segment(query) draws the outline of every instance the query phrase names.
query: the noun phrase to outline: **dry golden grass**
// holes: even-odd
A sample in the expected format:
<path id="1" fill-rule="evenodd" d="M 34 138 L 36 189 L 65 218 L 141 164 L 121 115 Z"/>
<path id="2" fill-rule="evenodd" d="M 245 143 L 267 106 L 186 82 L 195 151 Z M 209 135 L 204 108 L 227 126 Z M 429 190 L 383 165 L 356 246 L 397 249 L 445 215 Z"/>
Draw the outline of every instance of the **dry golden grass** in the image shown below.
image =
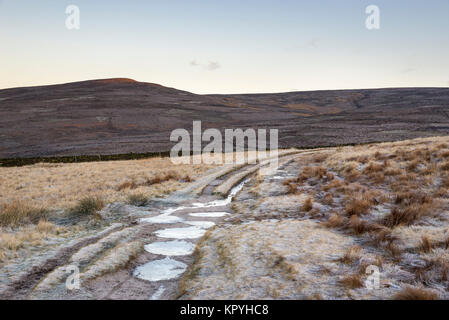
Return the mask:
<path id="1" fill-rule="evenodd" d="M 161 196 L 177 189 L 185 183 L 202 174 L 207 170 L 213 167 L 213 165 L 174 165 L 169 158 L 153 158 L 142 160 L 118 161 L 65 164 L 50 164 L 44 163 L 22 167 L 0 168 L 0 204 L 9 204 L 15 201 L 23 201 L 33 206 L 42 207 L 50 209 L 65 209 L 74 207 L 81 198 L 87 196 L 99 196 L 107 203 L 117 201 L 126 201 L 129 194 L 137 192 L 142 193 L 149 197 L 154 196 Z M 131 186 L 133 181 L 137 188 L 123 188 L 127 184 Z"/>
<path id="2" fill-rule="evenodd" d="M 364 286 L 364 285 L 359 274 L 356 274 L 352 275 L 346 276 L 339 280 L 339 283 L 345 287 L 345 288 L 352 289 L 360 288 Z"/>
<path id="3" fill-rule="evenodd" d="M 302 170 L 297 179 L 298 182 L 303 182 L 309 180 L 307 179 L 316 178 L 321 179 L 326 178 L 327 180 L 331 180 L 335 177 L 332 173 L 328 173 L 326 168 L 322 166 L 313 166 L 315 167 L 309 166 L 305 166 Z"/>
<path id="4" fill-rule="evenodd" d="M 430 238 L 426 236 L 422 236 L 420 247 L 420 250 L 426 253 L 432 252 L 433 246 L 431 239 L 428 239 Z"/>
<path id="5" fill-rule="evenodd" d="M 149 199 L 145 195 L 141 193 L 136 193 L 138 194 L 130 194 L 128 197 L 128 203 L 135 206 L 144 206 L 147 204 Z"/>
<path id="6" fill-rule="evenodd" d="M 7 256 L 14 256 L 15 252 L 27 246 L 36 246 L 41 244 L 42 240 L 46 239 L 50 235 L 61 235 L 67 232 L 66 228 L 57 227 L 51 223 L 44 220 L 42 220 L 36 225 L 30 225 L 14 231 L 8 229 L 0 228 L 0 250 L 2 253 L 3 259 L 0 260 L 5 260 Z"/>
<path id="7" fill-rule="evenodd" d="M 289 179 L 288 179 L 283 182 L 283 185 L 287 187 L 287 194 L 295 194 L 297 191 L 297 184 L 296 184 Z"/>
<path id="8" fill-rule="evenodd" d="M 438 294 L 434 291 L 428 290 L 422 288 L 406 287 L 396 294 L 394 295 L 393 299 L 398 300 L 438 300 L 439 298 Z"/>
<path id="9" fill-rule="evenodd" d="M 327 192 L 328 191 L 332 189 L 334 189 L 341 190 L 341 189 L 344 184 L 341 180 L 335 179 L 330 182 L 331 183 L 326 184 L 321 187 L 322 190 Z"/>
<path id="10" fill-rule="evenodd" d="M 42 233 L 51 233 L 55 228 L 55 226 L 50 222 L 44 220 L 40 220 L 36 227 L 36 231 Z"/>
<path id="11" fill-rule="evenodd" d="M 304 189 L 317 188 L 319 192 L 327 192 L 319 198 L 321 203 L 332 207 L 331 212 L 323 215 L 323 226 L 330 228 L 338 228 L 342 231 L 346 231 L 349 235 L 363 238 L 363 243 L 380 253 L 379 257 L 387 263 L 402 264 L 404 269 L 415 275 L 417 283 L 435 288 L 449 287 L 449 265 L 445 251 L 449 246 L 448 228 L 447 224 L 449 204 L 449 137 L 437 137 L 398 142 L 339 148 L 320 164 L 328 171 L 335 172 L 336 176 L 331 182 L 320 185 L 314 185 L 308 180 Z M 404 290 L 399 296 L 409 298 L 425 296 L 429 293 L 413 288 Z M 357 280 L 350 276 L 342 280 L 345 286 L 351 287 Z M 410 267 L 414 264 L 412 259 L 427 261 L 424 267 Z M 331 204 L 325 194 L 331 193 L 334 199 L 339 199 Z M 342 264 L 351 261 L 349 255 L 341 259 Z M 359 271 L 364 268 L 362 262 Z M 409 254 L 413 252 L 413 258 Z"/>
<path id="12" fill-rule="evenodd" d="M 401 225 L 405 225 L 407 226 L 411 225 L 423 217 L 430 214 L 434 208 L 431 204 L 427 203 L 422 204 L 418 204 L 414 203 L 406 206 L 394 207 L 390 214 L 383 219 L 382 224 L 389 228 L 393 228 Z"/>
<path id="13" fill-rule="evenodd" d="M 345 210 L 347 215 L 351 216 L 354 215 L 358 216 L 369 213 L 369 211 L 373 205 L 373 200 L 372 196 L 369 192 L 365 192 L 361 194 L 352 195 L 347 199 L 346 204 Z"/>
<path id="14" fill-rule="evenodd" d="M 48 213 L 46 209 L 34 207 L 30 205 L 23 201 L 16 200 L 9 204 L 4 204 L 0 209 L 0 226 L 9 226 L 16 227 L 22 225 L 30 224 L 34 224 L 38 223 L 42 219 L 48 218 Z"/>
<path id="15" fill-rule="evenodd" d="M 161 196 L 179 189 L 184 184 L 205 173 L 213 165 L 174 165 L 169 158 L 154 158 L 145 160 L 100 162 L 67 164 L 48 164 L 44 163 L 22 167 L 0 168 L 0 262 L 5 263 L 19 256 L 27 255 L 28 249 L 47 244 L 49 238 L 72 236 L 86 227 L 75 225 L 62 228 L 56 226 L 46 220 L 61 209 L 77 217 L 100 218 L 98 212 L 107 203 L 118 201 L 124 202 L 128 201 L 136 205 L 142 205 L 145 200 L 155 196 Z"/>
<path id="16" fill-rule="evenodd" d="M 385 243 L 391 243 L 397 240 L 392 234 L 392 230 L 388 228 L 379 228 L 373 235 L 373 240 L 375 244 L 375 245 L 380 246 Z"/>
<path id="17" fill-rule="evenodd" d="M 306 199 L 301 208 L 302 211 L 307 212 L 311 211 L 313 208 L 313 202 L 312 197 L 311 199 L 310 197 Z"/>
<path id="18" fill-rule="evenodd" d="M 447 161 L 440 165 L 440 169 L 444 171 L 449 171 L 449 161 Z"/>
<path id="19" fill-rule="evenodd" d="M 137 182 L 135 180 L 129 181 L 124 182 L 118 186 L 118 191 L 122 191 L 128 189 L 132 190 L 140 187 L 156 185 L 165 182 L 173 180 L 174 181 L 191 182 L 192 178 L 187 175 L 182 177 L 179 173 L 172 171 L 161 174 L 157 174 L 151 178 L 147 178 L 143 181 Z"/>
<path id="20" fill-rule="evenodd" d="M 341 227 L 346 224 L 346 219 L 343 217 L 337 214 L 332 214 L 328 219 L 328 220 L 324 222 L 324 225 L 329 228 L 337 228 Z"/>
<path id="21" fill-rule="evenodd" d="M 322 202 L 327 205 L 332 205 L 334 203 L 334 199 L 332 194 L 331 193 L 327 193 L 323 198 Z"/>
<path id="22" fill-rule="evenodd" d="M 88 217 L 90 216 L 94 216 L 103 208 L 105 204 L 102 198 L 101 198 L 97 196 L 86 196 L 78 201 L 77 205 L 70 210 L 70 213 L 74 215 L 84 216 Z"/>
<path id="23" fill-rule="evenodd" d="M 365 221 L 360 219 L 357 215 L 352 215 L 349 220 L 348 226 L 347 226 L 349 230 L 352 230 L 355 234 L 360 235 L 367 232 L 376 231 L 379 229 L 378 225 L 373 223 L 369 223 Z"/>
<path id="24" fill-rule="evenodd" d="M 361 247 L 359 246 L 353 246 L 349 248 L 345 253 L 338 261 L 339 261 L 345 264 L 352 264 L 360 259 L 361 255 Z"/>

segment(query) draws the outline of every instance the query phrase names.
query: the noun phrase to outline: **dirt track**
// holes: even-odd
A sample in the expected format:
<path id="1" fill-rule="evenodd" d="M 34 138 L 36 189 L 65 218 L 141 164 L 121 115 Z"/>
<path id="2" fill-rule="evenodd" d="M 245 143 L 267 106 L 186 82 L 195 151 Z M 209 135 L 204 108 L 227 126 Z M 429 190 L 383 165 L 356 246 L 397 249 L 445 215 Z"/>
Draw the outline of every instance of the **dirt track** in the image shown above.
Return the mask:
<path id="1" fill-rule="evenodd" d="M 180 276 L 194 261 L 193 248 L 210 227 L 224 223 L 232 217 L 231 200 L 243 186 L 242 180 L 257 172 L 253 168 L 259 169 L 269 162 L 263 160 L 259 165 L 229 166 L 222 168 L 192 184 L 191 186 L 164 199 L 166 204 L 157 209 L 147 208 L 147 215 L 137 218 L 131 219 L 129 224 L 118 227 L 112 227 L 96 236 L 81 240 L 77 243 L 61 250 L 54 256 L 10 284 L 0 295 L 0 299 L 173 299 L 178 297 Z M 190 248 L 187 253 L 173 256 L 169 253 L 165 255 L 160 252 L 148 250 L 139 251 L 135 258 L 131 257 L 115 271 L 89 275 L 104 267 L 103 259 L 123 246 L 140 240 L 144 245 L 170 243 L 181 244 Z M 136 269 L 154 261 L 158 263 L 169 263 L 163 266 L 164 270 L 174 263 L 181 267 L 180 274 L 160 280 L 156 279 L 167 275 L 157 274 L 154 281 L 139 278 L 136 274 Z M 65 286 L 66 275 L 63 267 L 74 264 L 80 266 L 82 283 L 80 290 L 68 291 Z M 290 153 L 281 154 L 280 165 L 295 156 Z M 121 259 L 120 254 L 111 259 L 107 267 Z M 218 190 L 225 191 L 226 198 L 216 195 Z M 152 272 L 157 265 L 146 269 Z M 101 214 L 107 215 L 107 210 Z M 177 230 L 180 232 L 170 233 Z"/>

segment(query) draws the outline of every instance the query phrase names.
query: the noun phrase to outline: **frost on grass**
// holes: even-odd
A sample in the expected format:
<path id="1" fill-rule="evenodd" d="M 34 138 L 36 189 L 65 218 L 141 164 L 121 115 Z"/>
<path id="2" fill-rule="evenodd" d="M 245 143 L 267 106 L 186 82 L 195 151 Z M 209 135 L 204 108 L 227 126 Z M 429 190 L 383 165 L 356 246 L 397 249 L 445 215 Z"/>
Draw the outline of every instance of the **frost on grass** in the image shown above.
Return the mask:
<path id="1" fill-rule="evenodd" d="M 142 242 L 138 241 L 132 241 L 134 242 L 126 243 L 122 244 L 117 247 L 110 250 L 104 257 L 97 261 L 92 265 L 87 268 L 87 270 L 80 275 L 81 280 L 85 280 L 95 278 L 107 273 L 115 271 L 119 269 L 123 268 L 143 250 L 143 246 Z"/>
<path id="2" fill-rule="evenodd" d="M 186 273 L 181 286 L 186 290 L 183 298 L 192 299 L 264 299 L 268 298 L 301 299 L 307 298 L 319 293 L 324 296 L 345 298 L 347 294 L 345 289 L 335 285 L 336 280 L 339 275 L 336 261 L 347 249 L 353 245 L 352 239 L 320 227 L 317 223 L 310 221 L 284 221 L 280 222 L 259 222 L 215 230 L 200 244 L 198 255 L 200 260 Z"/>
<path id="3" fill-rule="evenodd" d="M 143 249 L 143 244 L 139 241 L 132 241 L 134 242 L 124 243 L 110 249 L 106 252 L 104 256 L 86 268 L 85 272 L 79 275 L 82 280 L 88 280 L 119 269 L 125 267 L 129 261 L 136 257 Z M 34 291 L 48 291 L 57 286 L 64 283 L 70 274 L 68 267 L 71 265 L 75 265 L 79 266 L 79 262 L 86 262 L 92 260 L 104 251 L 106 243 L 105 239 L 90 246 L 85 247 L 73 256 L 70 264 L 59 267 L 55 269 L 51 272 L 35 287 Z M 113 238 L 120 238 L 118 234 L 114 233 L 107 237 L 110 241 L 109 244 L 112 244 Z"/>
<path id="4" fill-rule="evenodd" d="M 444 300 L 448 297 L 446 289 L 449 285 L 449 263 L 447 252 L 449 245 L 448 223 L 449 219 L 449 137 L 434 137 L 405 141 L 329 149 L 327 153 L 301 154 L 284 169 L 290 174 L 281 184 L 275 179 L 261 179 L 244 190 L 233 204 L 233 209 L 240 214 L 232 218 L 236 223 L 274 218 L 314 221 L 345 238 L 356 241 L 364 253 L 355 259 L 349 258 L 350 252 L 342 254 L 330 280 L 334 287 L 345 291 L 347 299 L 394 298 L 400 290 L 411 286 L 433 290 Z M 367 268 L 371 264 L 378 266 L 381 273 L 380 290 L 367 291 L 363 286 Z M 319 297 L 341 297 L 330 291 L 329 295 L 320 293 Z M 323 272 L 330 272 L 326 266 Z"/>
<path id="5" fill-rule="evenodd" d="M 82 248 L 71 257 L 70 262 L 77 264 L 83 264 L 87 263 L 93 259 L 108 248 L 109 248 L 115 245 L 120 241 L 124 241 L 130 237 L 136 232 L 136 228 L 128 228 L 115 232 L 114 232 L 97 242 Z"/>
<path id="6" fill-rule="evenodd" d="M 37 291 L 46 291 L 51 290 L 54 286 L 58 285 L 64 281 L 68 277 L 67 266 L 63 266 L 58 268 L 57 268 L 50 273 L 36 286 L 34 290 Z"/>

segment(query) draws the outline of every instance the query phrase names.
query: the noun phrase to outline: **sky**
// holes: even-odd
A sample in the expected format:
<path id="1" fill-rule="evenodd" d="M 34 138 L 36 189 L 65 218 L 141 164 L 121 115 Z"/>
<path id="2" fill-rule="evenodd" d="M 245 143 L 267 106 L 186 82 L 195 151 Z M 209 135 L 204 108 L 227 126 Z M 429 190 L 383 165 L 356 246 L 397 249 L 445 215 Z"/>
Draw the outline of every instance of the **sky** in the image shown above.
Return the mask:
<path id="1" fill-rule="evenodd" d="M 449 0 L 369 0 L 308 0 L 153 0 L 0 0 L 0 88 L 53 84 L 93 79 L 124 77 L 203 94 L 210 93 L 245 93 L 389 87 L 449 87 Z M 365 10 L 368 5 L 377 5 L 380 11 L 380 29 L 368 30 L 365 23 L 368 16 Z M 80 29 L 67 29 L 66 24 L 68 5 L 76 5 L 80 11 Z"/>

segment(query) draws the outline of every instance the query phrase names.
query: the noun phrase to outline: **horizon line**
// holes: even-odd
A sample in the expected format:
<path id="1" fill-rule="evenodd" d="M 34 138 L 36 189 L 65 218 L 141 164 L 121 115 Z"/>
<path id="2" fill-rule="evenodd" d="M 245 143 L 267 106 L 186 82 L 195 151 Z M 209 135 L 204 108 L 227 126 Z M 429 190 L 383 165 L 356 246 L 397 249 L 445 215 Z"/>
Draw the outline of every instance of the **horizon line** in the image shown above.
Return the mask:
<path id="1" fill-rule="evenodd" d="M 215 95 L 213 96 L 222 95 L 246 95 L 269 94 L 282 94 L 299 92 L 342 91 L 371 90 L 403 89 L 449 89 L 449 86 L 443 86 L 439 87 L 433 86 L 414 86 L 410 87 L 406 86 L 390 87 L 379 87 L 357 88 L 338 88 L 324 89 L 302 90 L 281 91 L 265 92 L 230 93 L 197 93 L 190 91 L 153 82 L 141 81 L 126 77 L 115 77 L 111 78 L 100 78 L 65 82 L 45 84 L 14 87 L 0 88 L 0 92 L 8 90 L 35 88 L 43 87 L 60 86 L 80 83 L 102 81 L 120 81 L 124 83 L 138 83 L 145 84 L 167 88 L 186 92 L 197 95 Z"/>

